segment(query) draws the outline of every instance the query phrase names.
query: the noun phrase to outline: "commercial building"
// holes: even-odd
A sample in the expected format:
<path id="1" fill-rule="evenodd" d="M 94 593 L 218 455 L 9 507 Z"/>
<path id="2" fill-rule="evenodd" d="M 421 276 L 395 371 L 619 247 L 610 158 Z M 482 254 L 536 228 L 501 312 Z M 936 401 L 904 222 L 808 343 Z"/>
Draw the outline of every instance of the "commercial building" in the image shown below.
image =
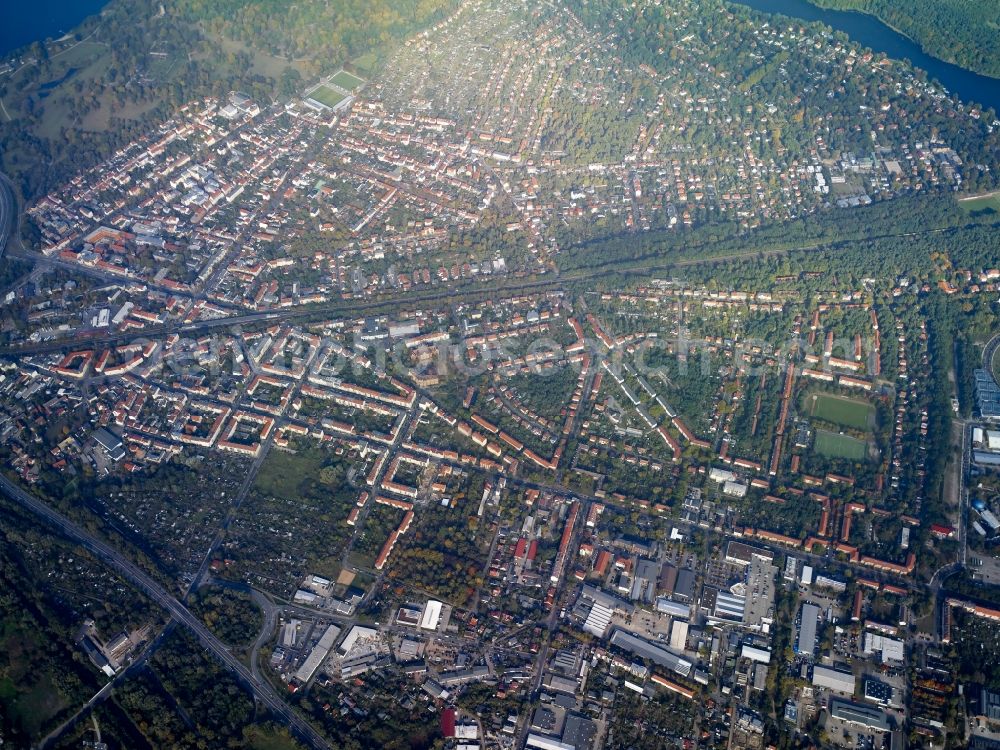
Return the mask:
<path id="1" fill-rule="evenodd" d="M 105 428 L 99 428 L 92 433 L 95 440 L 100 446 L 108 458 L 114 461 L 118 461 L 124 458 L 126 453 L 122 440 Z"/>
<path id="2" fill-rule="evenodd" d="M 768 650 L 755 647 L 750 645 L 744 644 L 742 647 L 741 656 L 756 662 L 764 664 L 769 664 L 771 659 L 771 652 Z"/>
<path id="3" fill-rule="evenodd" d="M 863 650 L 865 654 L 871 654 L 878 653 L 883 663 L 890 664 L 902 664 L 904 660 L 904 642 L 876 633 L 866 632 L 864 638 Z"/>
<path id="4" fill-rule="evenodd" d="M 763 559 L 769 562 L 773 562 L 773 553 L 766 549 L 759 548 L 748 545 L 741 542 L 731 541 L 727 544 L 726 557 L 726 562 L 744 566 L 749 565 L 754 555 Z"/>
<path id="5" fill-rule="evenodd" d="M 803 586 L 811 586 L 813 581 L 813 567 L 808 565 L 804 565 L 801 574 L 801 582 Z"/>
<path id="6" fill-rule="evenodd" d="M 550 673 L 547 673 L 543 682 L 543 686 L 548 689 L 572 695 L 576 693 L 579 687 L 579 683 L 577 680 Z"/>
<path id="7" fill-rule="evenodd" d="M 832 717 L 856 726 L 860 726 L 872 730 L 885 732 L 891 730 L 888 717 L 883 710 L 837 698 L 833 698 L 830 702 L 830 712 Z"/>
<path id="8" fill-rule="evenodd" d="M 686 647 L 687 638 L 689 627 L 689 623 L 683 620 L 674 620 L 671 628 L 670 645 L 674 650 L 683 651 Z"/>
<path id="9" fill-rule="evenodd" d="M 970 715 L 983 718 L 991 722 L 1000 722 L 1000 692 L 992 691 L 984 686 L 970 686 L 967 691 L 969 698 L 969 711 Z"/>
<path id="10" fill-rule="evenodd" d="M 304 684 L 308 682 L 328 655 L 341 631 L 337 625 L 329 625 L 325 631 L 296 673 L 295 678 L 298 682 Z"/>
<path id="11" fill-rule="evenodd" d="M 543 735 L 533 733 L 529 733 L 526 742 L 525 747 L 534 748 L 538 750 L 576 750 L 575 746 L 561 741 L 555 738 Z"/>
<path id="12" fill-rule="evenodd" d="M 813 672 L 812 684 L 816 687 L 821 687 L 849 695 L 853 695 L 856 687 L 856 681 L 853 673 L 822 666 L 815 666 Z"/>
<path id="13" fill-rule="evenodd" d="M 442 610 L 442 602 L 434 600 L 429 600 L 425 606 L 420 624 L 420 628 L 428 630 L 436 630 L 439 623 Z"/>
<path id="14" fill-rule="evenodd" d="M 612 645 L 671 670 L 683 676 L 689 676 L 693 665 L 690 661 L 652 642 L 634 635 L 624 630 L 616 628 L 613 632 L 610 641 Z"/>
<path id="15" fill-rule="evenodd" d="M 893 688 L 889 685 L 871 677 L 866 677 L 864 680 L 863 694 L 865 699 L 883 706 L 888 705 L 892 702 L 893 694 Z"/>
<path id="16" fill-rule="evenodd" d="M 715 619 L 741 623 L 744 619 L 746 608 L 746 597 L 733 594 L 729 592 L 719 590 L 716 596 L 713 612 L 713 616 Z"/>
<path id="17" fill-rule="evenodd" d="M 984 369 L 975 369 L 974 374 L 977 405 L 983 419 L 991 421 L 1000 420 L 1000 388 L 990 372 Z"/>
<path id="18" fill-rule="evenodd" d="M 350 652 L 359 641 L 365 641 L 375 637 L 379 634 L 375 629 L 358 625 L 355 625 L 348 633 L 337 649 L 341 654 L 346 655 Z"/>
<path id="19" fill-rule="evenodd" d="M 590 750 L 593 746 L 595 737 L 597 733 L 597 727 L 595 723 L 586 717 L 576 714 L 570 714 L 566 720 L 562 735 L 562 742 L 579 750 Z"/>
<path id="20" fill-rule="evenodd" d="M 688 568 L 682 568 L 678 572 L 673 594 L 673 599 L 682 602 L 689 602 L 693 600 L 695 591 L 695 578 L 694 571 Z"/>
<path id="21" fill-rule="evenodd" d="M 690 605 L 674 601 L 665 597 L 659 597 L 656 602 L 656 607 L 657 611 L 667 614 L 673 617 L 682 617 L 686 618 L 690 616 Z"/>
<path id="22" fill-rule="evenodd" d="M 598 637 L 604 637 L 610 624 L 613 614 L 612 609 L 599 602 L 594 602 L 586 619 L 583 625 L 583 630 Z"/>
<path id="23" fill-rule="evenodd" d="M 795 650 L 797 654 L 810 655 L 815 654 L 818 620 L 820 611 L 818 606 L 810 603 L 803 603 L 801 610 L 801 619 L 798 637 Z"/>

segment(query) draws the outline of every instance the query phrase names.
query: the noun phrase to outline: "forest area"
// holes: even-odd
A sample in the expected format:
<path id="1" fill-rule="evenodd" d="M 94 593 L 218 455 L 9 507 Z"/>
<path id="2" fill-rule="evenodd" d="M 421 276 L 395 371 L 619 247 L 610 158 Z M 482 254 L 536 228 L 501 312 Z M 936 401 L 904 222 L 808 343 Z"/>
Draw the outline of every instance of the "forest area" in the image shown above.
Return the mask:
<path id="1" fill-rule="evenodd" d="M 824 8 L 857 11 L 873 15 L 888 25 L 913 39 L 929 54 L 985 75 L 1000 78 L 1000 0 L 984 0 L 980 2 L 968 2 L 964 0 L 809 0 L 814 4 Z"/>

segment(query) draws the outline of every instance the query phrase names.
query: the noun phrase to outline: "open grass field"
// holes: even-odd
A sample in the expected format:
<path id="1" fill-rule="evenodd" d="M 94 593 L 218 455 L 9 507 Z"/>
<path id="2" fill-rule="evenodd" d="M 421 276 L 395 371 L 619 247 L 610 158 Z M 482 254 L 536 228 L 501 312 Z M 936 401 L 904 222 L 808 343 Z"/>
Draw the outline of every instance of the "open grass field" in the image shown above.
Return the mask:
<path id="1" fill-rule="evenodd" d="M 303 496 L 303 483 L 318 476 L 322 465 L 322 456 L 311 452 L 291 454 L 283 451 L 271 451 L 261 467 L 255 481 L 256 488 L 263 494 L 299 501 Z"/>
<path id="2" fill-rule="evenodd" d="M 378 56 L 374 53 L 370 52 L 362 55 L 352 61 L 353 66 L 361 72 L 367 75 L 369 75 L 374 72 L 378 62 Z"/>
<path id="3" fill-rule="evenodd" d="M 867 451 L 866 443 L 851 436 L 838 434 L 822 430 L 816 432 L 814 451 L 828 457 L 861 461 L 865 458 Z"/>
<path id="4" fill-rule="evenodd" d="M 340 71 L 331 78 L 331 83 L 347 91 L 352 91 L 365 82 L 361 79 L 345 71 Z"/>
<path id="5" fill-rule="evenodd" d="M 991 213 L 996 213 L 1000 214 L 1000 193 L 992 193 L 992 194 L 967 200 L 959 201 L 959 205 L 963 211 L 970 215 L 979 215 Z"/>
<path id="6" fill-rule="evenodd" d="M 810 414 L 814 417 L 846 427 L 862 430 L 867 430 L 873 428 L 874 414 L 874 408 L 871 404 L 861 401 L 824 394 L 819 394 L 811 397 L 811 403 Z"/>
<path id="7" fill-rule="evenodd" d="M 313 99 L 331 108 L 335 107 L 347 97 L 331 88 L 327 86 L 323 85 L 314 90 L 309 96 Z"/>

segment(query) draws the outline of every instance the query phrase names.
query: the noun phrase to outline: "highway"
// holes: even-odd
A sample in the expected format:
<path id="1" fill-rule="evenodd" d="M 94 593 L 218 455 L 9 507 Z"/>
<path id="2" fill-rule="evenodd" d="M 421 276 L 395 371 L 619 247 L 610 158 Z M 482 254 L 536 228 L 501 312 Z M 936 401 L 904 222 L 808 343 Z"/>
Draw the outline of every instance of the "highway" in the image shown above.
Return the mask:
<path id="1" fill-rule="evenodd" d="M 258 678 L 219 641 L 198 618 L 157 582 L 123 555 L 0 474 L 0 490 L 12 500 L 47 522 L 65 536 L 78 543 L 122 576 L 167 611 L 175 622 L 191 631 L 203 647 L 214 655 L 241 682 L 250 688 L 255 698 L 305 742 L 315 750 L 333 750 L 327 740 L 280 698 L 269 684 Z"/>
<path id="2" fill-rule="evenodd" d="M 18 200 L 13 185 L 6 176 L 0 173 L 0 260 L 1 260 L 17 229 L 19 212 L 18 207 Z"/>

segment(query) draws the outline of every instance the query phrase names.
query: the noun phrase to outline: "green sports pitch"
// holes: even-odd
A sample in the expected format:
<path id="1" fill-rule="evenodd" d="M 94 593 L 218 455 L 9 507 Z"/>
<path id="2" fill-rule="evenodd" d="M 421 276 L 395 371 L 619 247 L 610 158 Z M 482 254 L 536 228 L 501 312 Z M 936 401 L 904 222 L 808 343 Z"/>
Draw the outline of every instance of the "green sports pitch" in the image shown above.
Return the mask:
<path id="1" fill-rule="evenodd" d="M 862 430 L 870 430 L 874 425 L 874 407 L 870 404 L 862 401 L 825 394 L 813 395 L 810 414 L 819 419 L 846 427 Z"/>
<path id="2" fill-rule="evenodd" d="M 325 85 L 321 85 L 314 90 L 309 94 L 310 98 L 332 109 L 342 102 L 347 97 L 343 94 Z"/>
<path id="3" fill-rule="evenodd" d="M 352 92 L 364 83 L 364 80 L 344 71 L 339 71 L 330 79 L 330 83 L 346 91 Z"/>
<path id="4" fill-rule="evenodd" d="M 865 458 L 868 444 L 851 436 L 820 430 L 816 434 L 814 451 L 828 457 L 860 461 Z"/>

